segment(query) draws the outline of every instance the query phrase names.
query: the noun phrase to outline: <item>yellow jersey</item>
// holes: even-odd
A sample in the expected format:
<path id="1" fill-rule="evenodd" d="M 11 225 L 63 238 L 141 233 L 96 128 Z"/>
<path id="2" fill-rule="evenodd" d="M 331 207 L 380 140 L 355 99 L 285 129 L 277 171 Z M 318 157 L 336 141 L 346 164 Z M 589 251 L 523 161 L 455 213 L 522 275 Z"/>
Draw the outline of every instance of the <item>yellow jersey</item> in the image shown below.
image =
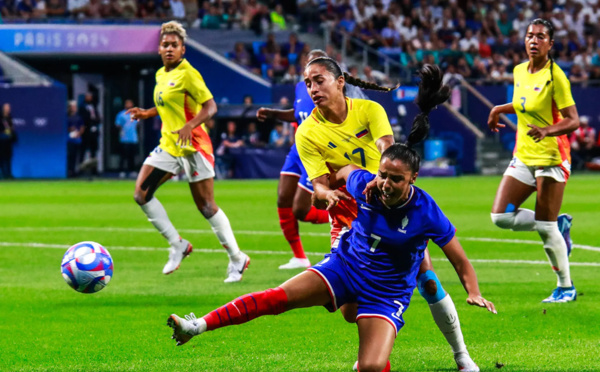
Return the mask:
<path id="1" fill-rule="evenodd" d="M 174 156 L 184 156 L 198 151 L 214 165 L 214 158 L 212 144 L 204 123 L 194 129 L 192 143 L 184 148 L 177 145 L 178 134 L 171 134 L 172 131 L 181 129 L 186 123 L 196 116 L 201 109 L 203 103 L 213 98 L 200 73 L 184 58 L 177 67 L 167 72 L 163 66 L 156 74 L 156 85 L 154 91 L 154 102 L 162 122 L 160 143 L 159 147 Z"/>
<path id="2" fill-rule="evenodd" d="M 381 156 L 375 142 L 384 136 L 393 134 L 386 112 L 381 105 L 371 100 L 347 98 L 348 115 L 342 124 L 330 123 L 321 114 L 317 108 L 313 109 L 312 113 L 298 128 L 296 135 L 296 144 L 299 155 L 310 180 L 338 170 L 346 165 L 353 164 L 368 170 L 373 173 L 377 173 Z"/>
<path id="3" fill-rule="evenodd" d="M 570 145 L 567 135 L 552 137 L 546 137 L 537 143 L 526 133 L 531 129 L 526 126 L 531 124 L 541 127 L 551 126 L 563 119 L 559 110 L 575 105 L 571 92 L 570 83 L 562 69 L 556 63 L 552 64 L 553 81 L 551 81 L 550 60 L 547 65 L 541 70 L 533 74 L 528 72 L 529 61 L 518 65 L 514 69 L 514 93 L 512 103 L 518 118 L 516 143 L 514 155 L 528 166 L 554 166 L 562 164 L 565 160 L 570 162 Z"/>

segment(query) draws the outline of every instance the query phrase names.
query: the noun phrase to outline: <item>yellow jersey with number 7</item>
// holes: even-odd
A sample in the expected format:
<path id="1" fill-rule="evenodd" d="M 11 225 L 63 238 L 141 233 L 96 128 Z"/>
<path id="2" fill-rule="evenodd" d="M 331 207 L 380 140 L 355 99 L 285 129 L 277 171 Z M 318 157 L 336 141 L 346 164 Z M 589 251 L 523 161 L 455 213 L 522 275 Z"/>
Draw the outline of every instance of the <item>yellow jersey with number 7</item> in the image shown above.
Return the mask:
<path id="1" fill-rule="evenodd" d="M 533 74 L 528 72 L 529 61 L 518 65 L 514 69 L 514 91 L 512 103 L 518 118 L 518 128 L 514 156 L 529 166 L 559 166 L 566 162 L 570 164 L 570 145 L 567 135 L 552 137 L 546 137 L 538 143 L 526 133 L 531 129 L 526 125 L 530 124 L 540 127 L 545 127 L 553 125 L 563 119 L 559 110 L 575 105 L 571 92 L 570 83 L 565 74 L 556 63 L 552 63 L 552 75 L 550 71 L 550 60 L 547 65 L 541 70 Z"/>
<path id="2" fill-rule="evenodd" d="M 299 127 L 296 133 L 296 143 L 299 155 L 310 180 L 338 170 L 346 165 L 353 164 L 368 170 L 372 173 L 377 173 L 381 154 L 376 145 L 376 141 L 384 136 L 393 134 L 386 112 L 380 104 L 370 100 L 346 98 L 348 110 L 347 118 L 342 123 L 338 124 L 327 121 L 321 114 L 317 108 L 313 109 L 312 113 Z"/>
<path id="3" fill-rule="evenodd" d="M 212 144 L 204 123 L 194 129 L 192 133 L 193 137 L 190 145 L 183 147 L 176 144 L 179 135 L 170 132 L 180 129 L 189 121 L 196 116 L 201 109 L 203 103 L 213 98 L 200 74 L 185 58 L 177 67 L 167 72 L 163 66 L 156 74 L 156 85 L 154 91 L 154 102 L 162 122 L 160 143 L 159 147 L 174 156 L 185 156 L 199 151 L 210 163 L 214 165 L 214 158 Z"/>

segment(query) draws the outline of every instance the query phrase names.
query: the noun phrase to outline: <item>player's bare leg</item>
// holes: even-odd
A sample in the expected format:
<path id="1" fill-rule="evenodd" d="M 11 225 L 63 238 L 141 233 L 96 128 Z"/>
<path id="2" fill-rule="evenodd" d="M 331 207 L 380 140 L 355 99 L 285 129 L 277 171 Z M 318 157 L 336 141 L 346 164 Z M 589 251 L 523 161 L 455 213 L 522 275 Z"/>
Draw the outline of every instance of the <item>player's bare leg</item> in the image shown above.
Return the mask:
<path id="1" fill-rule="evenodd" d="M 358 370 L 362 372 L 383 372 L 390 371 L 389 359 L 394 343 L 396 336 L 395 328 L 387 321 L 383 319 L 374 317 L 372 318 L 360 318 L 357 322 L 359 334 Z"/>
<path id="2" fill-rule="evenodd" d="M 197 208 L 210 224 L 213 231 L 229 255 L 229 262 L 227 270 L 227 274 L 226 283 L 240 281 L 250 262 L 250 258 L 244 253 L 240 251 L 229 221 L 226 215 L 216 204 L 214 198 L 214 182 L 213 177 L 196 182 L 190 183 L 189 186 L 195 203 Z"/>
<path id="3" fill-rule="evenodd" d="M 134 198 L 137 204 L 142 208 L 148 219 L 153 225 L 165 238 L 171 246 L 169 250 L 169 259 L 163 270 L 163 274 L 169 274 L 177 269 L 184 258 L 192 252 L 192 245 L 186 240 L 181 238 L 179 234 L 169 219 L 166 211 L 160 202 L 154 195 L 158 188 L 173 176 L 173 174 L 159 169 L 149 165 L 143 164 L 137 178 L 134 194 Z"/>

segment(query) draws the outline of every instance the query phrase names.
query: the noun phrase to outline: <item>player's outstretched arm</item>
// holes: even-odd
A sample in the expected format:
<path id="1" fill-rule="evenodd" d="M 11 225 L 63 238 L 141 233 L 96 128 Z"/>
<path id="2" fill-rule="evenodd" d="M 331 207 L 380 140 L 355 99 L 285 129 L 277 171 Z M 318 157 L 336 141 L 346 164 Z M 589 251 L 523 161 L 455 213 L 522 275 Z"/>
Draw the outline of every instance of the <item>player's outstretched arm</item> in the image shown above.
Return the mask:
<path id="1" fill-rule="evenodd" d="M 351 200 L 351 197 L 338 189 L 332 190 L 330 182 L 330 174 L 326 174 L 313 179 L 312 181 L 314 192 L 312 197 L 313 205 L 321 210 L 324 202 L 327 206 L 326 209 L 329 210 L 338 204 L 342 200 Z M 350 165 L 342 168 L 337 172 L 338 179 L 346 180 L 351 170 Z"/>
<path id="2" fill-rule="evenodd" d="M 131 120 L 133 121 L 135 120 L 146 119 L 157 116 L 158 112 L 156 108 L 155 107 L 149 108 L 151 109 L 146 109 L 135 107 L 126 111 L 126 114 L 131 114 Z"/>
<path id="3" fill-rule="evenodd" d="M 281 110 L 261 107 L 257 111 L 256 115 L 258 120 L 261 122 L 271 118 L 288 122 L 292 122 L 296 121 L 294 113 L 294 109 Z"/>
<path id="4" fill-rule="evenodd" d="M 488 125 L 489 129 L 493 132 L 497 132 L 500 130 L 497 128 L 504 128 L 505 125 L 499 123 L 500 114 L 516 114 L 514 107 L 512 103 L 506 103 L 506 104 L 494 106 L 490 112 L 488 119 Z"/>
<path id="5" fill-rule="evenodd" d="M 442 249 L 449 260 L 454 267 L 464 287 L 468 294 L 467 303 L 481 307 L 485 307 L 491 312 L 495 314 L 497 313 L 494 304 L 481 296 L 475 271 L 472 265 L 466 256 L 464 251 L 457 238 L 453 237 L 449 243 L 442 247 Z"/>

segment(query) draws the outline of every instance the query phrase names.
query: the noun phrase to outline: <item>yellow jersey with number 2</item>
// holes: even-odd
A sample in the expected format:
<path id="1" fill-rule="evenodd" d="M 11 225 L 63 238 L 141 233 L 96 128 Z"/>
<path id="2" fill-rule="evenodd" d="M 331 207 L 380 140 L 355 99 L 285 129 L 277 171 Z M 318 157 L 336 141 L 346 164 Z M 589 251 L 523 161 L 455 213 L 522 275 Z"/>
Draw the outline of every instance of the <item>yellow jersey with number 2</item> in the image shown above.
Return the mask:
<path id="1" fill-rule="evenodd" d="M 514 69 L 514 91 L 512 103 L 518 118 L 518 126 L 516 143 L 514 155 L 528 166 L 554 166 L 561 165 L 566 159 L 570 164 L 570 145 L 567 135 L 552 137 L 546 137 L 538 143 L 526 133 L 531 129 L 526 125 L 531 124 L 541 127 L 551 126 L 563 119 L 559 110 L 575 105 L 571 92 L 570 83 L 562 69 L 556 63 L 552 64 L 553 82 L 550 71 L 550 60 L 547 65 L 541 70 L 533 74 L 528 72 L 529 61 L 518 65 Z"/>
<path id="2" fill-rule="evenodd" d="M 322 116 L 316 107 L 311 114 L 299 127 L 296 136 L 296 144 L 300 158 L 311 180 L 338 170 L 346 165 L 353 164 L 368 170 L 372 173 L 377 173 L 381 156 L 375 141 L 384 136 L 393 134 L 386 112 L 380 104 L 370 100 L 346 98 L 348 110 L 347 117 L 342 124 L 331 123 Z"/>
<path id="3" fill-rule="evenodd" d="M 160 143 L 159 147 L 174 156 L 185 156 L 199 151 L 214 166 L 214 158 L 212 144 L 204 123 L 194 129 L 192 143 L 184 148 L 176 144 L 179 135 L 170 132 L 181 129 L 186 123 L 196 116 L 201 109 L 203 103 L 213 98 L 200 73 L 184 58 L 177 67 L 167 72 L 163 66 L 156 74 L 156 85 L 154 91 L 154 102 L 162 122 Z"/>

